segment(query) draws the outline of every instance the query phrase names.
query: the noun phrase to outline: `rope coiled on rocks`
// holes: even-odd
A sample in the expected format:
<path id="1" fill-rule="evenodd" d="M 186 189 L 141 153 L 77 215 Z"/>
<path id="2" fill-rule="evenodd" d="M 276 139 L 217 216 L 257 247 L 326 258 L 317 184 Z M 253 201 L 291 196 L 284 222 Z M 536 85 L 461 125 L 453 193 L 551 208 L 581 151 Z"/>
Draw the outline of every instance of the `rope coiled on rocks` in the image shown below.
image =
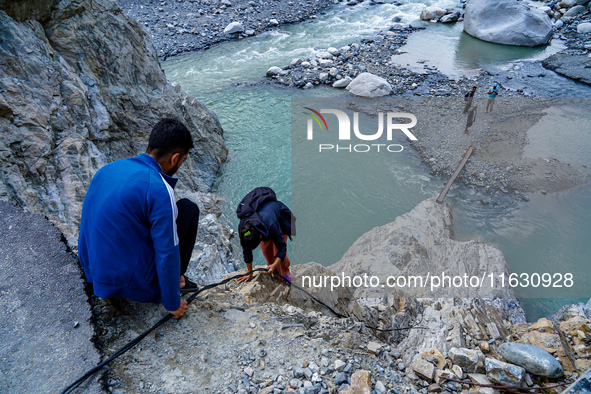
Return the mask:
<path id="1" fill-rule="evenodd" d="M 168 314 L 150 328 L 141 334 L 114 353 L 108 358 L 91 369 L 61 392 L 61 394 L 66 394 L 71 392 L 105 366 L 128 351 L 132 348 L 153 331 L 161 326 L 173 318 L 173 314 Z M 267 272 L 266 268 L 257 268 L 243 274 L 239 274 L 222 280 L 218 282 L 202 286 L 195 290 L 186 300 L 189 305 L 201 292 L 227 283 L 233 280 L 253 274 L 255 272 Z M 311 294 L 303 288 L 295 284 L 290 280 L 275 272 L 273 274 L 285 281 L 285 283 L 305 293 L 313 300 L 326 308 L 337 317 L 342 318 L 349 318 L 351 317 L 338 312 L 321 300 Z M 366 328 L 379 331 L 395 331 L 415 329 L 424 329 L 427 327 L 407 327 L 386 329 L 382 329 L 365 324 Z"/>

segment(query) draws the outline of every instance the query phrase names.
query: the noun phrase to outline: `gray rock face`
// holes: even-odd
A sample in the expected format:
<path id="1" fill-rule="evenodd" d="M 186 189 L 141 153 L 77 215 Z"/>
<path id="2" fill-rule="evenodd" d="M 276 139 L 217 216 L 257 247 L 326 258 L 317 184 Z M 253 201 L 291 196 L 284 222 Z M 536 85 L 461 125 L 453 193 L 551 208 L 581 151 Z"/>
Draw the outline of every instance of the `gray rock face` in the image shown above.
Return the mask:
<path id="1" fill-rule="evenodd" d="M 240 33 L 244 32 L 244 28 L 242 24 L 238 22 L 233 22 L 229 24 L 228 24 L 224 30 L 224 34 L 229 34 Z"/>
<path id="2" fill-rule="evenodd" d="M 390 94 L 392 90 L 391 86 L 385 79 L 370 73 L 365 72 L 358 75 L 346 88 L 351 93 L 357 96 L 368 97 L 372 98 L 385 96 Z"/>
<path id="3" fill-rule="evenodd" d="M 102 165 L 117 159 L 133 156 L 145 151 L 152 126 L 162 117 L 174 117 L 184 122 L 192 132 L 196 147 L 180 170 L 179 196 L 186 190 L 209 192 L 227 155 L 222 136 L 222 129 L 215 115 L 200 102 L 166 80 L 148 35 L 140 26 L 122 13 L 116 2 L 111 0 L 51 1 L 45 2 L 24 0 L 17 2 L 1 1 L 0 23 L 3 27 L 0 50 L 3 65 L 0 72 L 0 200 L 10 201 L 32 212 L 44 213 L 60 228 L 71 246 L 76 246 L 82 201 L 92 176 Z M 38 3 L 51 3 L 53 11 L 41 6 L 38 12 L 29 13 Z"/>
<path id="4" fill-rule="evenodd" d="M 454 364 L 458 365 L 467 372 L 478 372 L 476 373 L 484 372 L 484 364 L 485 358 L 483 353 L 479 350 L 475 350 L 464 348 L 451 348 L 448 354 Z"/>
<path id="5" fill-rule="evenodd" d="M 503 362 L 492 358 L 486 358 L 485 363 L 487 377 L 493 382 L 500 385 L 515 386 L 521 385 L 525 377 L 526 370 L 524 368 L 508 363 Z"/>
<path id="6" fill-rule="evenodd" d="M 505 343 L 497 348 L 502 357 L 510 363 L 523 367 L 529 372 L 538 375 L 553 378 L 557 378 L 563 376 L 563 370 L 559 362 L 547 351 L 536 346 L 517 343 Z"/>
<path id="7" fill-rule="evenodd" d="M 469 0 L 466 5 L 464 16 L 464 32 L 482 40 L 499 44 L 532 47 L 547 44 L 552 36 L 552 25 L 549 16 L 540 10 L 531 8 L 516 0 L 501 0 L 493 2 L 486 0 Z"/>
<path id="8" fill-rule="evenodd" d="M 90 322 L 91 313 L 77 259 L 67 251 L 59 230 L 46 220 L 43 216 L 30 214 L 6 202 L 0 202 L 0 314 L 0 392 L 7 393 L 60 392 L 100 361 L 100 357 L 92 341 L 94 330 Z M 90 380 L 81 386 L 83 392 L 97 393 L 102 392 L 100 383 Z"/>
<path id="9" fill-rule="evenodd" d="M 557 73 L 582 83 L 589 85 L 591 85 L 591 59 L 586 55 L 573 55 L 561 53 L 557 53 L 543 60 L 542 64 L 544 68 L 554 71 Z M 589 26 L 591 30 L 591 22 Z"/>
<path id="10" fill-rule="evenodd" d="M 341 260 L 329 267 L 338 274 L 378 276 L 383 284 L 389 276 L 412 276 L 421 275 L 426 277 L 427 273 L 444 272 L 456 276 L 465 274 L 469 277 L 484 272 L 509 272 L 508 266 L 501 252 L 495 248 L 477 241 L 460 242 L 453 240 L 453 228 L 451 208 L 447 203 L 438 204 L 433 197 L 422 202 L 410 212 L 399 217 L 393 222 L 373 229 L 360 237 L 343 256 Z M 485 282 L 477 291 L 473 288 L 434 288 L 432 292 L 430 286 L 424 288 L 409 286 L 404 287 L 372 289 L 357 288 L 355 292 L 356 296 L 375 294 L 382 297 L 385 291 L 392 291 L 401 296 L 409 295 L 431 297 L 458 297 L 471 298 L 477 293 L 485 297 L 497 297 L 512 298 L 511 290 L 499 287 L 491 288 L 489 283 Z"/>

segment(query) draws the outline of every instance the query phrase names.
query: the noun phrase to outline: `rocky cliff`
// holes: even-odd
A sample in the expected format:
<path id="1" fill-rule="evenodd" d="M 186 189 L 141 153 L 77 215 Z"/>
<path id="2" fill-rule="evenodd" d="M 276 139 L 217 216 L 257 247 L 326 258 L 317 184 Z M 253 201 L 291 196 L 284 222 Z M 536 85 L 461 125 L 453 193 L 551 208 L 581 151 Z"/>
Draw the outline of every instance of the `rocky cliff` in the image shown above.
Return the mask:
<path id="1" fill-rule="evenodd" d="M 412 211 L 397 218 L 394 222 L 373 229 L 360 237 L 345 254 L 341 260 L 328 268 L 340 275 L 377 276 L 380 280 L 380 284 L 386 284 L 390 276 L 390 286 L 360 286 L 355 291 L 355 296 L 383 296 L 385 290 L 398 296 L 408 296 L 433 298 L 444 297 L 461 297 L 465 298 L 480 297 L 513 297 L 512 292 L 496 283 L 492 287 L 487 275 L 493 274 L 509 273 L 510 269 L 500 250 L 475 240 L 464 242 L 453 240 L 453 223 L 451 207 L 446 203 L 439 204 L 432 198 L 419 203 Z M 420 275 L 421 279 L 410 279 Z M 452 279 L 445 279 L 443 274 Z"/>
<path id="2" fill-rule="evenodd" d="M 190 195 L 197 199 L 213 200 L 208 193 L 227 154 L 220 124 L 215 115 L 200 102 L 188 95 L 177 85 L 168 82 L 161 68 L 154 48 L 147 35 L 138 24 L 122 13 L 114 0 L 60 0 L 46 1 L 24 0 L 0 0 L 0 200 L 9 201 L 32 212 L 44 214 L 61 229 L 72 247 L 76 244 L 82 201 L 93 174 L 106 163 L 145 151 L 151 127 L 162 117 L 174 117 L 184 122 L 192 132 L 196 146 L 180 173 L 179 196 Z"/>

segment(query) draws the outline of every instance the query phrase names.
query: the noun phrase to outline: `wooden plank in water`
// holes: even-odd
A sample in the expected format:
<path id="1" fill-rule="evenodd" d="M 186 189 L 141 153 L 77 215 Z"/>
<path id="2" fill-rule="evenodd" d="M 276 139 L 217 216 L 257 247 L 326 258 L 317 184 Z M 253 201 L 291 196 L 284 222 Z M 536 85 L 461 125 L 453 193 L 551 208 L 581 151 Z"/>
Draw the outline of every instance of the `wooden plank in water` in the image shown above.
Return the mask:
<path id="1" fill-rule="evenodd" d="M 436 201 L 441 204 L 452 185 L 455 180 L 467 162 L 473 152 L 474 148 L 473 146 L 470 146 L 463 156 L 462 160 L 461 160 L 456 169 L 446 184 L 444 188 L 441 192 Z"/>

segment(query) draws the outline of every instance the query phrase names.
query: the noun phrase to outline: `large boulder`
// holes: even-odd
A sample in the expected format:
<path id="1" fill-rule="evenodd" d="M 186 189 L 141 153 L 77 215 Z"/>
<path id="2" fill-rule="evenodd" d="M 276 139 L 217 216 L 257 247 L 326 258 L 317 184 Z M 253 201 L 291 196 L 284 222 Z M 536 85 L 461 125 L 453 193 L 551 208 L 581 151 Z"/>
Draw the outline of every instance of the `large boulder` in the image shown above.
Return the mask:
<path id="1" fill-rule="evenodd" d="M 512 297 L 512 291 L 496 283 L 492 288 L 490 281 L 486 280 L 476 288 L 469 286 L 450 286 L 451 276 L 471 278 L 473 281 L 484 272 L 509 273 L 510 271 L 501 251 L 491 246 L 478 241 L 459 242 L 453 239 L 453 222 L 451 208 L 446 202 L 437 203 L 433 197 L 418 204 L 411 212 L 398 217 L 394 222 L 372 229 L 363 235 L 349 248 L 340 261 L 329 267 L 338 274 L 377 276 L 382 284 L 395 277 L 396 282 L 384 288 L 358 287 L 355 291 L 356 296 L 382 295 L 386 291 L 402 296 L 431 297 L 462 297 L 469 298 L 479 295 L 485 297 Z M 444 276 L 435 277 L 431 275 L 436 272 L 448 275 L 444 286 L 439 280 Z"/>
<path id="2" fill-rule="evenodd" d="M 76 245 L 82 202 L 92 176 L 103 165 L 117 159 L 133 156 L 145 151 L 152 126 L 163 117 L 174 117 L 184 122 L 192 132 L 196 147 L 180 171 L 179 194 L 195 190 L 206 192 L 210 190 L 227 155 L 222 135 L 222 129 L 217 117 L 200 102 L 183 91 L 180 86 L 169 83 L 162 70 L 149 34 L 140 26 L 125 15 L 114 0 L 56 0 L 52 1 L 26 0 L 15 1 L 0 0 L 0 57 L 2 65 L 0 74 L 0 200 L 9 201 L 36 213 L 42 213 L 58 226 L 72 247 Z"/>
<path id="3" fill-rule="evenodd" d="M 552 24 L 548 15 L 538 9 L 531 8 L 524 3 L 516 0 L 501 0 L 492 2 L 487 0 L 467 0 L 464 16 L 464 31 L 470 35 L 485 41 L 507 45 L 533 47 L 547 44 L 552 36 Z"/>
<path id="4" fill-rule="evenodd" d="M 346 88 L 351 93 L 357 96 L 368 97 L 372 98 L 385 96 L 389 95 L 392 91 L 391 85 L 383 78 L 382 78 L 370 73 L 364 72 L 357 76 Z"/>
<path id="5" fill-rule="evenodd" d="M 539 347 L 525 344 L 508 342 L 501 345 L 498 349 L 500 355 L 510 363 L 523 367 L 529 372 L 539 376 L 543 376 L 551 378 L 557 378 L 563 376 L 563 370 L 560 364 L 550 353 Z"/>

